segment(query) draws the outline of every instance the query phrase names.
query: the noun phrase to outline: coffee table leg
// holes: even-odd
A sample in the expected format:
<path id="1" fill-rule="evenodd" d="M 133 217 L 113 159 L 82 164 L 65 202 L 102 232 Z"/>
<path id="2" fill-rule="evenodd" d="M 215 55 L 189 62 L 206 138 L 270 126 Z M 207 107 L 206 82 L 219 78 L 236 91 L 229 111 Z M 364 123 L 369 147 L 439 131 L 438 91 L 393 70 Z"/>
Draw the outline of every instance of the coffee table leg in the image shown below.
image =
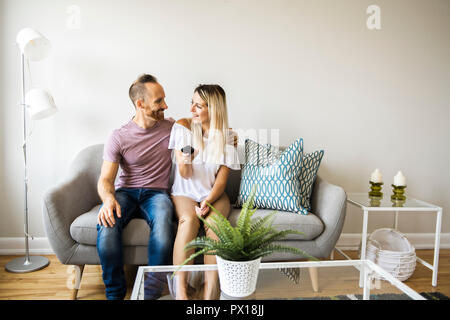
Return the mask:
<path id="1" fill-rule="evenodd" d="M 363 260 L 365 260 L 366 256 L 366 247 L 367 237 L 368 217 L 368 211 L 364 209 L 363 222 L 362 238 L 361 245 L 361 255 L 360 259 Z M 360 286 L 362 289 L 363 285 L 364 277 L 363 270 L 360 270 Z"/>
<path id="2" fill-rule="evenodd" d="M 362 272 L 364 276 L 363 295 L 363 300 L 369 300 L 370 296 L 370 287 L 371 283 L 369 275 L 369 271 L 367 266 L 363 265 L 362 268 Z"/>
<path id="3" fill-rule="evenodd" d="M 441 228 L 442 216 L 442 209 L 441 209 L 437 211 L 436 232 L 435 238 L 434 255 L 433 267 L 432 282 L 432 286 L 437 286 L 438 267 L 439 259 L 440 239 Z"/>

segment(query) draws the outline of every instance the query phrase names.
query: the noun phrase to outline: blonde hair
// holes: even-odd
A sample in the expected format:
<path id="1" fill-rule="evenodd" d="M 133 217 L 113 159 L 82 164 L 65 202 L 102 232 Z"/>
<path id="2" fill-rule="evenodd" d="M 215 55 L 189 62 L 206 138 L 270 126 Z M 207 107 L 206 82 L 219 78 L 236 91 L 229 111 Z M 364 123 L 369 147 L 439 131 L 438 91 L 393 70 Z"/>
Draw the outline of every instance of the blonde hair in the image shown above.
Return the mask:
<path id="1" fill-rule="evenodd" d="M 207 157 L 208 162 L 213 162 L 218 163 L 224 160 L 226 141 L 229 127 L 228 124 L 228 119 L 226 99 L 225 91 L 218 85 L 200 85 L 193 91 L 198 93 L 200 97 L 204 100 L 207 105 L 210 124 L 208 139 L 208 145 L 209 145 Z M 191 120 L 191 130 L 193 134 L 193 148 L 203 151 L 204 147 L 203 140 L 202 127 L 200 123 L 195 123 Z"/>

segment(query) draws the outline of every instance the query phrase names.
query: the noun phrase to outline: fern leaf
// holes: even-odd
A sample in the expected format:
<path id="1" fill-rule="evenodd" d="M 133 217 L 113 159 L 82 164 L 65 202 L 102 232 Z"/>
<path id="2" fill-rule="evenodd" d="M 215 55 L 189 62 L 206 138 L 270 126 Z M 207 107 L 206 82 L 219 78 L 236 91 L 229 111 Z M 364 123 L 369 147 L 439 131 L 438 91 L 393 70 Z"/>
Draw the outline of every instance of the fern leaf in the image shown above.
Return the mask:
<path id="1" fill-rule="evenodd" d="M 256 184 L 252 187 L 252 191 L 251 191 L 249 196 L 246 200 L 242 207 L 242 209 L 239 217 L 237 222 L 237 226 L 241 232 L 245 239 L 249 236 L 250 232 L 251 219 L 252 215 L 256 212 L 256 209 L 254 209 L 254 205 L 255 201 L 257 185 Z"/>
<path id="2" fill-rule="evenodd" d="M 253 220 L 252 223 L 250 230 L 251 234 L 252 233 L 256 232 L 259 228 L 269 226 L 269 227 L 272 225 L 275 218 L 275 216 L 277 213 L 277 211 L 274 211 L 264 217 L 263 218 L 259 217 L 258 218 Z"/>
<path id="3" fill-rule="evenodd" d="M 248 240 L 245 246 L 246 250 L 252 250 L 259 247 L 261 242 L 266 236 L 274 233 L 273 229 L 269 228 L 260 228 L 259 230 L 251 234 L 251 236 Z"/>
<path id="4" fill-rule="evenodd" d="M 224 216 L 219 213 L 217 214 L 211 214 L 210 218 L 217 228 L 220 234 L 215 233 L 222 241 L 233 241 L 234 236 L 233 229 L 233 228 L 228 220 Z"/>
<path id="5" fill-rule="evenodd" d="M 210 203 L 206 202 L 206 203 L 211 209 L 215 214 L 210 217 L 215 221 L 217 226 L 224 231 L 227 236 L 228 236 L 230 240 L 232 237 L 232 233 L 231 231 L 232 227 L 230 223 L 227 218 L 226 218 L 213 206 Z"/>
<path id="6" fill-rule="evenodd" d="M 240 252 L 244 247 L 244 238 L 239 229 L 239 228 L 235 227 L 237 228 L 233 228 L 234 237 L 233 240 L 234 244 L 236 245 Z"/>
<path id="7" fill-rule="evenodd" d="M 210 238 L 206 237 L 199 237 L 195 239 L 189 242 L 189 243 L 185 245 L 184 250 L 186 251 L 193 248 L 213 248 L 217 246 L 219 242 Z"/>
<path id="8" fill-rule="evenodd" d="M 210 224 L 207 220 L 200 216 L 197 217 L 204 223 L 205 227 L 206 226 L 214 232 L 220 240 L 224 242 L 231 241 L 232 239 L 232 234 L 223 231 L 224 227 L 219 223 L 215 221 L 215 225 Z M 213 218 L 215 217 L 211 216 L 212 220 Z"/>

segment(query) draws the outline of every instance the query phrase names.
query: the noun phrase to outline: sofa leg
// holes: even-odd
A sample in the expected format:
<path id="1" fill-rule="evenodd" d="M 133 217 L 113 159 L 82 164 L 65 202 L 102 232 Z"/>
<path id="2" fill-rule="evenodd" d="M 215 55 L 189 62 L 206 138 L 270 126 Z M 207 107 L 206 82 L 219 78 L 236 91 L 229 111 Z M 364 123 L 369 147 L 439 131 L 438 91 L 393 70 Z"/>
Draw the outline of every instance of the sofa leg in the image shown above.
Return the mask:
<path id="1" fill-rule="evenodd" d="M 309 270 L 310 277 L 311 279 L 312 287 L 314 292 L 318 292 L 319 290 L 318 274 L 318 270 L 317 267 L 310 267 Z"/>
<path id="2" fill-rule="evenodd" d="M 72 289 L 71 296 L 71 300 L 76 300 L 79 288 L 80 288 L 82 276 L 84 269 L 85 265 L 73 265 L 67 271 L 70 275 L 67 281 L 68 288 Z"/>

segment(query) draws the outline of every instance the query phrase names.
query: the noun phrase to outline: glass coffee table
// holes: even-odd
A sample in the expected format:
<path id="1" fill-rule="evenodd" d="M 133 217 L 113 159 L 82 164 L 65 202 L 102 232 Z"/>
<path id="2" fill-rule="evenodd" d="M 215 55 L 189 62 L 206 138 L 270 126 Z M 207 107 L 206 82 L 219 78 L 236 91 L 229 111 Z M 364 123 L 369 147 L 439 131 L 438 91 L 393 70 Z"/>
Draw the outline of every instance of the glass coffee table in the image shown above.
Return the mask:
<path id="1" fill-rule="evenodd" d="M 335 260 L 332 261 L 261 263 L 255 292 L 250 296 L 243 298 L 234 298 L 225 295 L 218 290 L 216 298 L 222 300 L 296 300 L 339 299 L 346 300 L 368 300 L 372 299 L 399 300 L 425 300 L 425 298 L 369 260 Z M 166 282 L 160 300 L 174 300 L 176 296 L 175 282 L 177 277 L 171 278 L 172 272 L 176 270 L 179 266 L 141 266 L 138 270 L 135 282 L 131 296 L 131 300 L 145 300 L 144 290 L 146 274 L 150 273 L 158 273 Z M 217 265 L 185 265 L 179 271 L 189 272 L 189 286 L 188 295 L 191 300 L 202 300 L 203 280 L 205 271 L 217 271 Z M 309 273 L 312 267 L 318 274 L 318 290 L 314 292 Z M 360 272 L 364 277 L 362 289 L 359 284 Z"/>

